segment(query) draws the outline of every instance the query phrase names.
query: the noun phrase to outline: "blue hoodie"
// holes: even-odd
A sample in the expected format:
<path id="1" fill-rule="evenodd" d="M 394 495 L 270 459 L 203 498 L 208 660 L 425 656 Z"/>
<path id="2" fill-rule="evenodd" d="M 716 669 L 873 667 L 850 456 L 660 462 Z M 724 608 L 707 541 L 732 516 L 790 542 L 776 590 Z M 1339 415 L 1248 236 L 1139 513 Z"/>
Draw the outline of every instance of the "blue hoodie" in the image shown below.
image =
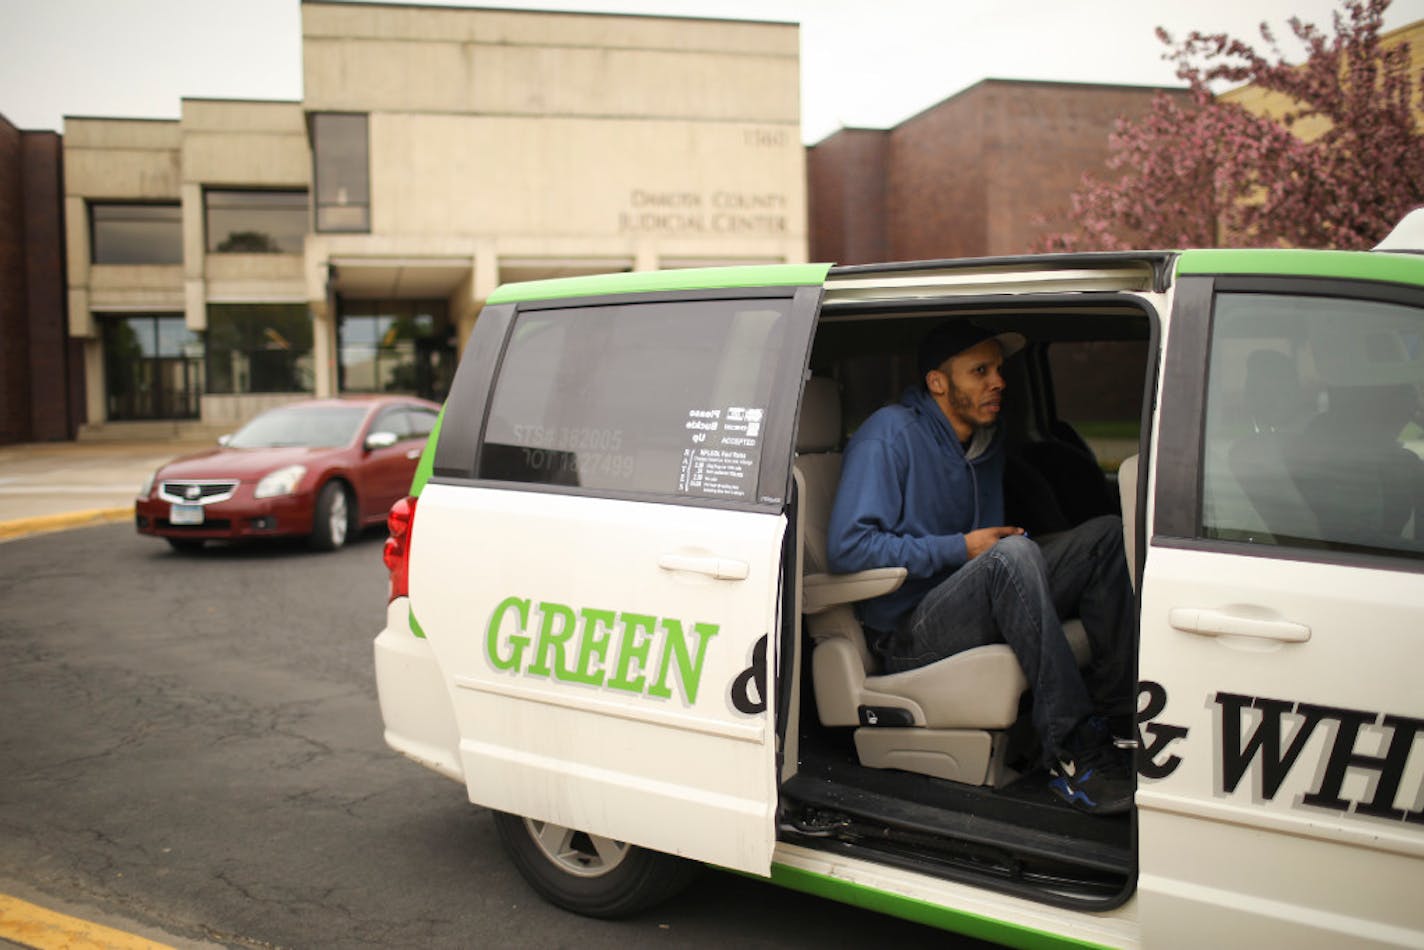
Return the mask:
<path id="1" fill-rule="evenodd" d="M 845 573 L 890 566 L 906 566 L 910 576 L 898 591 L 858 604 L 858 612 L 864 625 L 878 631 L 894 631 L 925 594 L 967 561 L 965 534 L 975 529 L 1004 524 L 1002 479 L 1005 465 L 1001 442 L 989 432 L 976 433 L 969 459 L 944 413 L 922 387 L 910 387 L 898 403 L 878 410 L 858 429 L 845 449 L 842 474 L 829 525 L 828 558 L 831 571 Z"/>

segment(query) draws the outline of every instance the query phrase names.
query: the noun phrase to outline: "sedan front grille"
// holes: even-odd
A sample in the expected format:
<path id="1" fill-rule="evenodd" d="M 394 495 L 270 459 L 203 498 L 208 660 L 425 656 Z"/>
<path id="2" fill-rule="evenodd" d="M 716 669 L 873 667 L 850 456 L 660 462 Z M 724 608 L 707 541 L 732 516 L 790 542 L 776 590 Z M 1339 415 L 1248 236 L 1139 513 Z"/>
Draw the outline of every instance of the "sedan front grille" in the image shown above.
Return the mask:
<path id="1" fill-rule="evenodd" d="M 224 501 L 232 497 L 238 484 L 238 480 L 166 480 L 160 483 L 159 497 L 171 503 L 204 505 Z"/>

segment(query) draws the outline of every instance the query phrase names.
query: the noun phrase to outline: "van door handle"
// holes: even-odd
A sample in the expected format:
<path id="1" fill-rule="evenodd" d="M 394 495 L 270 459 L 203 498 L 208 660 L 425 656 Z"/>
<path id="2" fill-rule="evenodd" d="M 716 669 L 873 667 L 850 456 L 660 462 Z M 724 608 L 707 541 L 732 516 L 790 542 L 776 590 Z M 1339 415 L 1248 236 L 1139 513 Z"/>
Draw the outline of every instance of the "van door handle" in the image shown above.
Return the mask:
<path id="1" fill-rule="evenodd" d="M 1242 617 L 1221 611 L 1198 608 L 1171 608 L 1168 613 L 1169 624 L 1179 631 L 1206 636 L 1239 636 L 1290 642 L 1307 642 L 1311 636 L 1310 626 L 1288 621 Z"/>
<path id="2" fill-rule="evenodd" d="M 658 565 L 662 570 L 697 573 L 707 575 L 718 579 L 743 580 L 749 576 L 749 565 L 745 562 L 726 558 L 693 556 L 672 554 L 664 554 L 659 558 Z"/>

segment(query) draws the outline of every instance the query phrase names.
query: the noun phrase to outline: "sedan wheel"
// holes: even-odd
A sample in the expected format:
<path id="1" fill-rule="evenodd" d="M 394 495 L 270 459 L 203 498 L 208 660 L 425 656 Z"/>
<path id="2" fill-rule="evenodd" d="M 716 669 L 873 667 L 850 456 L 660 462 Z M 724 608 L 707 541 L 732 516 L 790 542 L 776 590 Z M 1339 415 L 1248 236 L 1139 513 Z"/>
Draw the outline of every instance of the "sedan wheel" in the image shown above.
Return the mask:
<path id="1" fill-rule="evenodd" d="M 332 481 L 323 486 L 317 501 L 310 543 L 315 549 L 328 551 L 337 549 L 344 545 L 351 530 L 352 510 L 349 494 L 340 482 Z"/>

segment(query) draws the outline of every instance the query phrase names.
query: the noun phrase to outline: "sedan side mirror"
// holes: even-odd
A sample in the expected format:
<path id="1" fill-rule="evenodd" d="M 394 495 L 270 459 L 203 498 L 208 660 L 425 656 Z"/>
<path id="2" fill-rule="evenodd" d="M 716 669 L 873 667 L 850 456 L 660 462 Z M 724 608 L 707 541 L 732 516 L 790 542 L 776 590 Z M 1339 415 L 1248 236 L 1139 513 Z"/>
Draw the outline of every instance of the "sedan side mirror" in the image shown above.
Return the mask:
<path id="1" fill-rule="evenodd" d="M 387 431 L 376 431 L 368 434 L 364 443 L 365 447 L 368 451 L 386 448 L 390 447 L 396 444 L 398 440 L 397 434 Z"/>

